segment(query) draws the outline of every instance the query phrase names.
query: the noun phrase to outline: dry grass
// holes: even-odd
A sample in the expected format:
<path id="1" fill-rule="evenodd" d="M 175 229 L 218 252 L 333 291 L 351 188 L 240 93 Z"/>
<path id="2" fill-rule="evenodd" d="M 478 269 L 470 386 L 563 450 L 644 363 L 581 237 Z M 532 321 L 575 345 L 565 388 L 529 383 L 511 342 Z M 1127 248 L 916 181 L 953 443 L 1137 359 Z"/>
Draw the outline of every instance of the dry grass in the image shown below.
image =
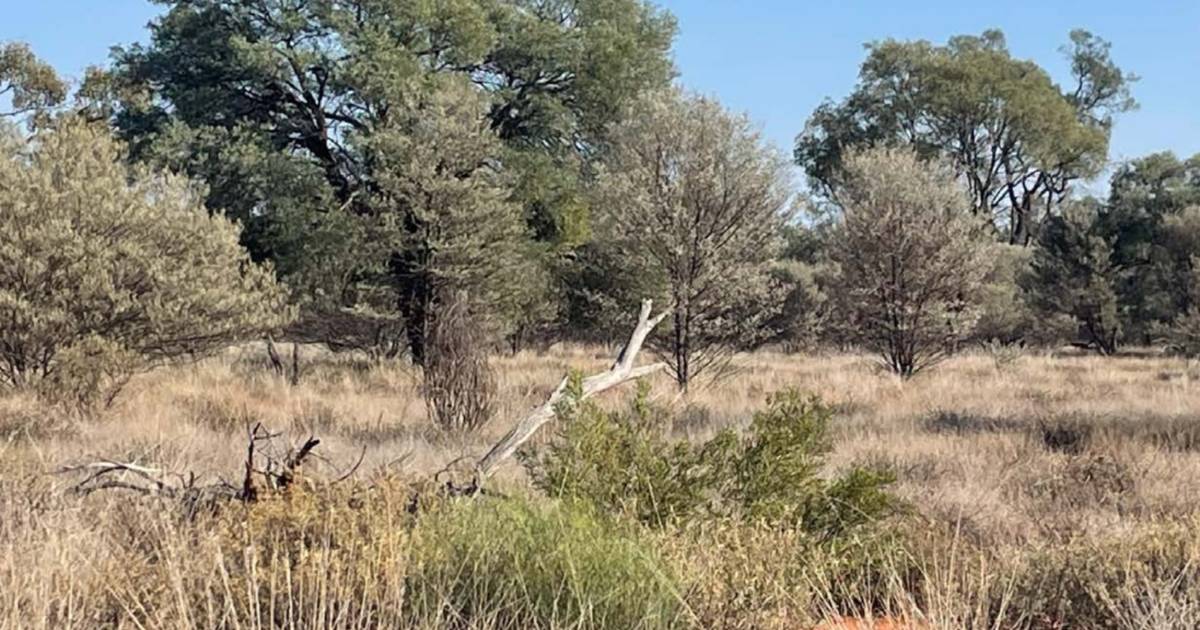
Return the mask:
<path id="1" fill-rule="evenodd" d="M 655 385 L 658 402 L 677 409 L 675 434 L 699 440 L 726 426 L 743 426 L 769 393 L 789 386 L 817 393 L 836 408 L 834 467 L 866 462 L 885 465 L 897 472 L 896 491 L 913 505 L 915 529 L 932 535 L 905 563 L 917 562 L 926 592 L 906 595 L 904 584 L 894 584 L 887 599 L 898 611 L 938 628 L 1055 627 L 1050 617 L 1083 613 L 1050 610 L 1061 601 L 1036 603 L 1028 593 L 1081 576 L 1114 628 L 1192 628 L 1200 617 L 1200 596 L 1194 591 L 1200 543 L 1194 533 L 1200 514 L 1200 373 L 1181 360 L 1150 355 L 1110 358 L 1064 354 L 1028 355 L 1001 366 L 986 354 L 960 356 L 908 383 L 879 372 L 869 358 L 849 355 L 801 356 L 762 353 L 738 358 L 739 373 L 716 386 L 695 389 L 687 400 L 676 397 L 665 379 Z M 612 355 L 607 349 L 571 347 L 543 355 L 525 353 L 496 359 L 498 378 L 497 420 L 472 434 L 447 434 L 432 428 L 419 393 L 418 372 L 401 364 L 374 366 L 329 356 L 310 361 L 298 388 L 271 374 L 261 348 L 246 348 L 195 364 L 166 368 L 135 380 L 112 408 L 84 420 L 13 394 L 0 403 L 0 628 L 127 626 L 169 627 L 368 626 L 400 620 L 375 616 L 311 612 L 314 601 L 362 596 L 360 570 L 333 562 L 320 571 L 293 575 L 279 557 L 263 556 L 253 573 L 230 574 L 230 549 L 252 549 L 221 542 L 219 531 L 194 531 L 157 506 L 112 493 L 81 498 L 68 495 L 69 480 L 48 473 L 64 463 L 109 457 L 175 470 L 235 477 L 243 456 L 246 425 L 260 421 L 297 439 L 312 433 L 323 439 L 312 476 L 333 476 L 367 448 L 358 478 L 381 474 L 415 478 L 464 455 L 478 455 L 507 428 L 509 421 L 545 398 L 569 366 L 588 370 L 604 366 Z M 774 532 L 717 531 L 659 540 L 659 545 L 686 579 L 692 619 L 729 627 L 786 627 L 834 614 L 828 583 L 778 552 L 789 543 Z M 380 515 L 363 543 L 378 565 L 371 588 L 382 603 L 404 600 L 405 578 L 378 567 L 401 561 L 403 542 L 374 534 L 404 529 Z M 308 597 L 310 618 L 267 616 L 252 607 L 233 625 L 225 608 L 244 590 L 276 588 L 291 578 L 287 592 Z M 1164 575 L 1129 569 L 1141 561 L 1126 547 L 1172 554 Z M 1088 573 L 1067 560 L 1084 554 L 1106 558 L 1113 574 Z M 501 474 L 501 483 L 518 489 L 524 483 L 521 468 L 511 463 Z M 173 609 L 173 614 L 140 609 L 152 605 Z M 400 510 L 398 498 L 388 503 L 384 514 Z M 1064 573 L 1032 571 L 1053 565 Z"/>

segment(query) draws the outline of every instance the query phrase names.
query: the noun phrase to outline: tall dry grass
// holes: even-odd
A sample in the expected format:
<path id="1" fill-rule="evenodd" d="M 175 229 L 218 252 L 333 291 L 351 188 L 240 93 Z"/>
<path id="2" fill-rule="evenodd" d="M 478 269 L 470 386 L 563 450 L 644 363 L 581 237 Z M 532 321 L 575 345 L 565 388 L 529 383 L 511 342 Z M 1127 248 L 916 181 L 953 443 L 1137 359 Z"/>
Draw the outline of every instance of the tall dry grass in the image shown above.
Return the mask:
<path id="1" fill-rule="evenodd" d="M 962 355 L 915 379 L 903 382 L 879 371 L 867 356 L 757 354 L 738 357 L 736 375 L 680 398 L 665 379 L 655 383 L 655 401 L 675 410 L 672 432 L 682 439 L 702 439 L 727 426 L 743 427 L 768 393 L 789 387 L 815 392 L 835 407 L 833 469 L 864 463 L 888 466 L 899 478 L 894 490 L 913 507 L 902 526 L 907 543 L 879 557 L 864 584 L 846 584 L 835 561 L 824 562 L 789 533 L 720 525 L 698 531 L 631 534 L 631 544 L 654 550 L 678 591 L 679 608 L 667 624 L 750 628 L 803 626 L 842 615 L 902 617 L 935 628 L 1101 627 L 1170 630 L 1200 626 L 1200 370 L 1181 360 L 1150 355 L 1108 358 L 1071 354 L 1032 354 L 1000 362 L 985 353 Z M 165 368 L 135 380 L 112 408 L 83 419 L 18 394 L 0 400 L 0 627 L 373 627 L 388 625 L 518 627 L 504 611 L 520 607 L 520 588 L 501 591 L 469 620 L 446 618 L 447 606 L 419 619 L 412 616 L 414 582 L 417 526 L 405 519 L 410 484 L 458 457 L 481 454 L 522 413 L 544 399 L 568 368 L 600 369 L 613 354 L 606 348 L 573 347 L 494 358 L 498 376 L 497 419 L 473 433 L 445 433 L 430 426 L 416 370 L 398 363 L 377 365 L 312 352 L 300 386 L 292 387 L 269 371 L 263 349 L 249 346 L 200 363 Z M 284 440 L 320 436 L 319 459 L 305 473 L 313 477 L 337 477 L 363 453 L 363 464 L 335 498 L 318 493 L 261 508 L 254 516 L 228 512 L 201 522 L 181 521 L 168 505 L 111 492 L 81 498 L 68 493 L 72 479 L 52 473 L 62 464 L 108 458 L 233 480 L 244 457 L 246 427 L 255 421 L 284 432 Z M 514 462 L 500 472 L 499 485 L 526 494 L 522 469 Z M 355 489 L 377 479 L 405 480 L 373 485 L 367 509 L 349 510 Z M 547 627 L 598 627 L 594 617 L 556 618 Z M 459 568 L 463 576 L 484 570 L 477 564 Z M 447 593 L 459 584 L 439 573 Z"/>

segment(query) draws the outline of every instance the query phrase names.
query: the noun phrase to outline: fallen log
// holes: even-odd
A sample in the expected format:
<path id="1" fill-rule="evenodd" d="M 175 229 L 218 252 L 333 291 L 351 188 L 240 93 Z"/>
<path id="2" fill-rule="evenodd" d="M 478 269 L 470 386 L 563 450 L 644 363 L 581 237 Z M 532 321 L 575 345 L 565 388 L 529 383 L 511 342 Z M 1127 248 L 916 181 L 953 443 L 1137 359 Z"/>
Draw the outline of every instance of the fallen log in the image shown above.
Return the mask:
<path id="1" fill-rule="evenodd" d="M 652 317 L 652 300 L 643 300 L 637 324 L 625 345 L 608 371 L 583 378 L 580 400 L 586 399 L 629 381 L 650 375 L 665 368 L 664 362 L 634 368 L 635 361 L 648 335 L 667 316 L 668 310 Z M 565 376 L 546 402 L 522 419 L 476 463 L 474 485 L 476 489 L 495 471 L 498 465 L 511 456 L 545 424 L 554 417 L 556 406 L 566 393 L 570 376 Z"/>

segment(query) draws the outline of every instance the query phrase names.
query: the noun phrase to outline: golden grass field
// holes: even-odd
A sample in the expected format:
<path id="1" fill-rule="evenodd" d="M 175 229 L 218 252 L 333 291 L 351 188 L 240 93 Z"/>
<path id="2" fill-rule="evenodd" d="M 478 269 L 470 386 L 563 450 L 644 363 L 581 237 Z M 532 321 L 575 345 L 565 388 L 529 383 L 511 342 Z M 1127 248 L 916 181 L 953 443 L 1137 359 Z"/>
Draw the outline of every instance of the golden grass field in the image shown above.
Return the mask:
<path id="1" fill-rule="evenodd" d="M 676 410 L 672 433 L 683 439 L 702 439 L 725 426 L 743 427 L 769 393 L 789 386 L 818 394 L 837 411 L 831 468 L 866 463 L 889 466 L 898 476 L 895 491 L 912 506 L 911 526 L 932 541 L 919 557 L 924 583 L 920 597 L 907 595 L 899 577 L 886 598 L 905 617 L 939 628 L 1076 627 L 1038 611 L 1055 609 L 1051 587 L 1064 585 L 1063 575 L 1095 582 L 1091 600 L 1110 607 L 1105 627 L 1177 629 L 1200 627 L 1200 380 L 1200 365 L 1147 352 L 1112 359 L 1074 353 L 1031 352 L 1005 363 L 983 352 L 963 354 L 906 383 L 882 372 L 864 355 L 739 355 L 733 376 L 680 397 L 663 375 L 654 384 L 653 399 Z M 495 358 L 501 389 L 498 416 L 480 431 L 466 436 L 445 435 L 429 425 L 420 395 L 418 371 L 402 364 L 372 366 L 310 350 L 301 384 L 293 388 L 268 370 L 261 348 L 246 347 L 194 364 L 166 367 L 133 380 L 111 409 L 84 419 L 15 394 L 0 400 L 0 627 L 371 627 L 389 623 L 380 615 L 334 616 L 313 601 L 368 596 L 333 563 L 312 574 L 278 572 L 271 556 L 238 575 L 223 562 L 247 558 L 255 543 L 245 524 L 182 525 L 156 502 L 113 490 L 78 498 L 67 491 L 78 478 L 52 473 L 63 465 L 107 458 L 236 482 L 244 459 L 248 424 L 259 421 L 294 441 L 312 434 L 321 438 L 320 455 L 304 473 L 316 478 L 338 476 L 365 453 L 350 485 L 368 480 L 423 477 L 461 456 L 478 456 L 522 413 L 544 400 L 568 368 L 599 369 L 610 361 L 611 349 L 574 347 Z M 808 627 L 833 614 L 811 572 L 802 578 L 778 555 L 786 535 L 702 531 L 657 539 L 684 584 L 688 619 L 712 627 Z M 404 572 L 378 568 L 403 563 L 403 546 L 351 517 L 370 537 L 372 598 L 403 600 Z M 232 601 L 261 601 L 257 589 L 289 591 L 289 617 Z M 519 464 L 509 462 L 496 483 L 517 490 L 526 484 Z M 397 513 L 377 515 L 389 532 L 402 512 L 400 498 L 383 502 Z M 325 528 L 342 516 L 318 512 L 311 519 Z M 230 549 L 221 539 L 232 530 L 244 537 Z M 604 403 L 617 404 L 633 390 L 627 385 Z M 1063 569 L 1032 580 L 1043 564 Z"/>

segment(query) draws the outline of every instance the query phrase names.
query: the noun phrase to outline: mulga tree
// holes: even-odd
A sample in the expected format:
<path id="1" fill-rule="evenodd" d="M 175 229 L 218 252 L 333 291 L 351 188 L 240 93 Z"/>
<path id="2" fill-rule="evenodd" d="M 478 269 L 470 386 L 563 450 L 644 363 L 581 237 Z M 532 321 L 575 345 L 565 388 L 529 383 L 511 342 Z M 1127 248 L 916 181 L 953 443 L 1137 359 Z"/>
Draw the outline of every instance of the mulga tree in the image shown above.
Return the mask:
<path id="1" fill-rule="evenodd" d="M 9 136 L 0 146 L 0 263 L 0 385 L 32 387 L 53 396 L 83 402 L 111 399 L 129 375 L 170 359 L 201 356 L 235 342 L 258 336 L 287 323 L 291 312 L 269 266 L 253 264 L 238 241 L 238 225 L 204 208 L 202 190 L 186 179 L 128 166 L 122 148 L 102 126 L 86 125 L 71 115 L 44 126 L 32 137 Z"/>
<path id="2" fill-rule="evenodd" d="M 984 224 L 966 211 L 969 200 L 949 169 L 936 162 L 925 162 L 907 148 L 878 148 L 846 155 L 837 192 L 842 216 L 832 243 L 831 258 L 840 266 L 839 287 L 836 296 L 844 315 L 852 325 L 856 342 L 879 354 L 890 371 L 907 378 L 943 359 L 972 328 L 979 306 L 981 282 L 988 270 L 986 251 L 988 242 Z"/>
<path id="3" fill-rule="evenodd" d="M 681 388 L 685 389 L 696 377 L 724 366 L 733 350 L 751 345 L 768 333 L 764 324 L 778 311 L 784 297 L 771 280 L 770 267 L 788 211 L 790 181 L 785 158 L 765 144 L 746 116 L 732 115 L 713 99 L 667 90 L 640 101 L 623 123 L 614 128 L 598 186 L 600 207 L 605 211 L 604 233 L 622 245 L 627 265 L 661 279 L 672 305 L 671 333 L 656 342 Z"/>

